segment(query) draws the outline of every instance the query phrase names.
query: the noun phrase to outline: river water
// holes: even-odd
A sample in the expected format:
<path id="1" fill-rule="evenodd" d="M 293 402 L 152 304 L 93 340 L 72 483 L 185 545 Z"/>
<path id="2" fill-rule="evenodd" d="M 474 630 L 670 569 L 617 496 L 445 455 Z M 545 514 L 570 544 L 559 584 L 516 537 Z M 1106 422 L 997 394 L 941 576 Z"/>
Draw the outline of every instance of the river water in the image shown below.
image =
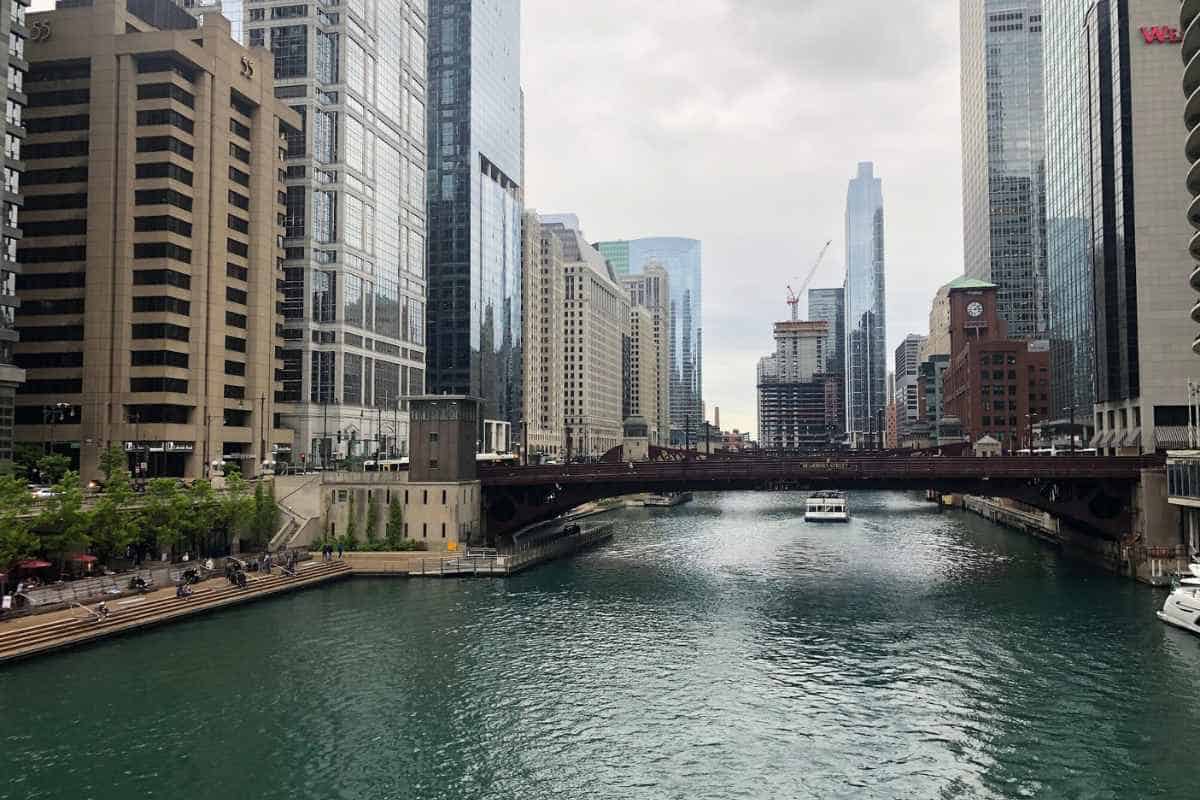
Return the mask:
<path id="1" fill-rule="evenodd" d="M 850 526 L 805 526 L 802 494 L 705 494 L 686 507 L 617 512 L 615 541 L 600 549 L 505 580 L 425 581 L 355 580 L 0 669 L 0 799 L 175 798 L 431 798 L 495 800 L 670 798 L 1177 798 L 1196 796 L 1200 721 L 1200 639 L 1161 625 L 1153 616 L 1164 595 L 1064 559 L 1044 545 L 966 514 L 940 513 L 908 494 L 855 493 Z"/>

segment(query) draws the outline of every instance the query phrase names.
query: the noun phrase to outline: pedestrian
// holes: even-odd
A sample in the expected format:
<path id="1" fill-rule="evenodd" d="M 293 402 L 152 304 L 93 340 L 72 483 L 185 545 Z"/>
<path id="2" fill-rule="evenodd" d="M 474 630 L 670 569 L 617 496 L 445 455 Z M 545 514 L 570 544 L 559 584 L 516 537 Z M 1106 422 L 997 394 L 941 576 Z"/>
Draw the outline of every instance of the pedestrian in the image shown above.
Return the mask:
<path id="1" fill-rule="evenodd" d="M 344 548 L 343 544 L 339 539 L 337 546 L 338 559 L 341 560 L 343 559 L 343 554 Z"/>
<path id="2" fill-rule="evenodd" d="M 268 574 L 272 574 L 272 557 L 269 551 L 263 557 L 263 570 Z"/>

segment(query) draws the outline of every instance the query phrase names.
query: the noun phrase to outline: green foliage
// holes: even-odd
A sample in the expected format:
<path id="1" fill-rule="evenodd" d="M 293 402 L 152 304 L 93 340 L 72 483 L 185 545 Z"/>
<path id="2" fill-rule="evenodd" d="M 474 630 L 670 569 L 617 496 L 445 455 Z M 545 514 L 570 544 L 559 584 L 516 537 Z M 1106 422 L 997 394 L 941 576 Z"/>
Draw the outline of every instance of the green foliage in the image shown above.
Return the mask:
<path id="1" fill-rule="evenodd" d="M 101 453 L 99 459 L 99 466 L 105 477 L 106 484 L 114 480 L 114 475 L 123 471 L 128 477 L 128 457 L 119 444 L 112 444 Z"/>
<path id="2" fill-rule="evenodd" d="M 352 489 L 349 493 L 349 500 L 348 523 L 347 530 L 344 539 L 348 549 L 353 549 L 356 544 L 361 524 L 360 514 L 356 500 L 356 492 Z"/>
<path id="3" fill-rule="evenodd" d="M 403 509 L 398 494 L 392 498 L 390 505 L 387 524 L 385 533 L 386 543 L 390 549 L 396 549 L 403 538 Z"/>
<path id="4" fill-rule="evenodd" d="M 55 486 L 54 495 L 48 499 L 35 525 L 44 549 L 63 558 L 73 552 L 82 552 L 90 544 L 91 514 L 83 509 L 83 493 L 77 472 L 67 471 Z"/>
<path id="5" fill-rule="evenodd" d="M 249 494 L 247 485 L 239 470 L 231 466 L 226 467 L 225 486 L 225 494 L 220 498 L 217 520 L 217 524 L 225 530 L 230 538 L 239 538 L 249 533 L 255 510 L 253 497 Z"/>
<path id="6" fill-rule="evenodd" d="M 37 468 L 37 463 L 44 456 L 43 446 L 30 442 L 16 442 L 13 448 L 14 477 L 32 480 Z"/>
<path id="7" fill-rule="evenodd" d="M 378 541 L 379 511 L 379 503 L 375 492 L 369 492 L 367 508 L 366 530 L 365 534 L 368 545 L 373 545 Z"/>
<path id="8" fill-rule="evenodd" d="M 144 495 L 142 516 L 143 528 L 143 541 L 154 546 L 161 552 L 169 551 L 179 543 L 182 537 L 182 516 L 185 512 L 185 505 L 181 500 L 181 491 L 176 481 L 167 477 L 150 480 Z"/>
<path id="9" fill-rule="evenodd" d="M 70 459 L 63 455 L 56 453 L 43 456 L 39 459 L 36 467 L 42 482 L 50 484 L 58 484 L 64 477 L 69 470 L 71 465 Z"/>
<path id="10" fill-rule="evenodd" d="M 31 522 L 27 516 L 33 502 L 24 482 L 15 476 L 0 476 L 0 572 L 13 562 L 36 555 L 40 544 L 38 539 L 31 531 Z"/>
<path id="11" fill-rule="evenodd" d="M 140 515 L 129 507 L 135 496 L 123 453 L 119 447 L 109 448 L 105 455 L 114 451 L 121 455 L 121 461 L 109 465 L 105 470 L 106 478 L 105 487 L 91 513 L 90 526 L 90 535 L 93 552 L 103 562 L 124 551 L 126 547 L 137 540 L 140 523 Z"/>

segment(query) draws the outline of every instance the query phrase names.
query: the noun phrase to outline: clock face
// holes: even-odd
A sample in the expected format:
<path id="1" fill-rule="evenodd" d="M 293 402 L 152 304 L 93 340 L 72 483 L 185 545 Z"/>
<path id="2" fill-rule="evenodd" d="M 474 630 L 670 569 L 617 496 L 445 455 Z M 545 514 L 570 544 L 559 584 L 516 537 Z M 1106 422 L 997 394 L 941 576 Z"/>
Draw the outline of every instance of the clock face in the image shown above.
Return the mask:
<path id="1" fill-rule="evenodd" d="M 982 315 L 983 311 L 983 307 L 981 303 L 977 302 L 972 302 L 967 307 L 967 312 L 970 317 L 976 318 Z"/>

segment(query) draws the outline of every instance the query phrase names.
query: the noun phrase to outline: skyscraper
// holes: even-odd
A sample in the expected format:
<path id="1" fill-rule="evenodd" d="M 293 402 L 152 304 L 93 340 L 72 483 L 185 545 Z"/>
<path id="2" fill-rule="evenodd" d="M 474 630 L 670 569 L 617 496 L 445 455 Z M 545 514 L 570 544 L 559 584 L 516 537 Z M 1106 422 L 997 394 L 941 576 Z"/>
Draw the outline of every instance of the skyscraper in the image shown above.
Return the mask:
<path id="1" fill-rule="evenodd" d="M 524 355 L 523 428 L 516 433 L 527 456 L 539 461 L 543 458 L 560 458 L 565 445 L 564 422 L 564 330 L 563 326 L 565 273 L 561 240 L 544 227 L 536 212 L 527 210 L 523 215 L 523 325 Z"/>
<path id="2" fill-rule="evenodd" d="M 824 345 L 828 335 L 828 323 L 822 321 L 788 322 L 774 323 L 775 353 L 759 361 L 757 389 L 760 446 L 766 449 L 789 451 L 815 451 L 827 447 L 836 432 L 829 429 L 825 401 L 825 387 L 821 373 L 824 362 Z"/>
<path id="3" fill-rule="evenodd" d="M 845 402 L 846 398 L 845 383 L 845 290 L 841 287 L 810 289 L 808 293 L 808 321 L 825 321 L 829 331 L 823 347 L 824 366 L 823 371 L 826 388 L 826 411 L 828 426 L 839 440 L 846 430 Z"/>
<path id="4" fill-rule="evenodd" d="M 648 389 L 641 389 L 642 396 L 634 405 L 633 412 L 642 416 L 646 421 L 651 444 L 667 447 L 670 443 L 670 384 L 669 380 L 670 360 L 669 336 L 670 324 L 670 285 L 668 273 L 662 267 L 652 263 L 645 268 L 642 275 L 621 277 L 620 284 L 628 292 L 633 314 L 639 309 L 646 309 L 650 315 L 650 336 L 647 340 L 641 332 L 634 329 L 631 321 L 631 336 L 643 373 L 641 380 L 653 379 L 653 398 Z"/>
<path id="5" fill-rule="evenodd" d="M 1093 325 L 1093 292 L 1089 243 L 1090 185 L 1088 174 L 1086 52 L 1081 36 L 1088 3 L 1071 0 L 1043 0 L 1043 31 L 1046 146 L 1046 241 L 1049 335 L 1051 339 L 1052 382 L 1051 415 L 1068 420 L 1073 406 L 1081 419 L 1086 419 L 1094 402 Z"/>
<path id="6" fill-rule="evenodd" d="M 927 342 L 927 337 L 915 334 L 909 334 L 896 349 L 894 365 L 894 386 L 896 410 L 896 432 L 899 443 L 903 444 L 908 437 L 918 432 L 920 422 L 919 395 L 919 369 L 921 361 L 920 355 Z"/>
<path id="7" fill-rule="evenodd" d="M 669 391 L 671 443 L 682 447 L 686 441 L 694 441 L 704 422 L 703 383 L 703 348 L 701 243 L 693 239 L 667 237 L 596 243 L 596 247 L 613 268 L 617 276 L 643 274 L 647 266 L 653 263 L 662 266 L 669 275 L 670 301 L 669 317 L 670 331 L 670 387 Z"/>
<path id="8" fill-rule="evenodd" d="M 873 163 L 864 161 L 858 165 L 858 175 L 849 182 L 846 211 L 846 271 L 844 288 L 846 337 L 846 407 L 847 429 L 853 447 L 867 447 L 877 440 L 883 421 L 881 414 L 886 404 L 886 377 L 887 367 L 885 306 L 884 211 L 881 179 L 875 177 Z"/>
<path id="9" fill-rule="evenodd" d="M 961 7 L 961 75 L 964 242 L 966 275 L 999 285 L 1000 312 L 1014 338 L 1033 338 L 1047 329 L 1044 125 L 1042 80 L 1042 0 L 963 0 Z"/>
<path id="10" fill-rule="evenodd" d="M 332 12 L 320 4 L 281 6 L 247 5 L 244 22 L 249 46 L 270 47 L 276 95 L 300 115 L 305 129 L 287 143 L 284 282 L 283 423 L 297 432 L 295 446 L 312 464 L 345 455 L 370 455 L 375 449 L 407 453 L 408 427 L 405 397 L 423 394 L 425 365 L 426 118 L 425 111 L 426 27 L 423 4 L 394 2 L 386 11 L 365 0 L 355 0 Z"/>
<path id="11" fill-rule="evenodd" d="M 429 299 L 429 390 L 433 393 L 469 394 L 483 398 L 483 418 L 518 425 L 522 414 L 522 296 L 520 225 L 523 201 L 523 100 L 520 82 L 520 0 L 430 0 L 429 7 Z"/>
<path id="12" fill-rule="evenodd" d="M 15 328 L 15 311 L 18 301 L 16 292 L 19 281 L 15 262 L 17 239 L 11 233 L 17 229 L 20 190 L 22 117 L 24 98 L 25 20 L 26 6 L 16 0 L 0 0 L 0 32 L 9 44 L 10 60 L 7 83 L 6 148 L 4 160 L 5 175 L 4 226 L 3 247 L 0 251 L 0 466 L 12 460 L 15 392 L 24 379 L 24 373 L 14 362 L 14 345 L 18 338 Z"/>

